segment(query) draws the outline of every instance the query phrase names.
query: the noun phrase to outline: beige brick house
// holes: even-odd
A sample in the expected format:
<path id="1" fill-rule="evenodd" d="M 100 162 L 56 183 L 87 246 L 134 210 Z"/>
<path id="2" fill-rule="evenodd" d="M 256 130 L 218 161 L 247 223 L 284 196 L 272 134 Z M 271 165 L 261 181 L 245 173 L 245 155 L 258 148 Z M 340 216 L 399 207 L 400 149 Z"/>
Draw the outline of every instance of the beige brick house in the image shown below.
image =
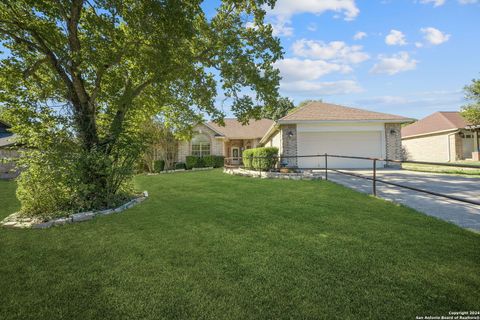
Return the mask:
<path id="1" fill-rule="evenodd" d="M 178 161 L 185 161 L 186 155 L 219 155 L 227 157 L 239 157 L 236 161 L 240 163 L 243 150 L 260 146 L 273 146 L 278 147 L 280 156 L 316 155 L 331 154 L 396 159 L 400 159 L 402 154 L 400 130 L 401 124 L 412 120 L 404 117 L 318 102 L 311 102 L 275 122 L 265 119 L 254 121 L 244 127 L 234 119 L 226 119 L 223 127 L 211 122 L 199 125 L 195 129 L 195 134 L 191 141 L 179 142 Z M 285 158 L 281 161 L 289 166 L 303 168 L 317 168 L 323 166 L 323 158 L 313 158 Z M 371 161 L 332 158 L 329 162 L 331 167 L 344 168 L 362 168 L 371 166 Z M 379 162 L 379 167 L 386 164 Z"/>
<path id="2" fill-rule="evenodd" d="M 478 131 L 473 130 L 459 112 L 436 112 L 414 123 L 402 128 L 402 143 L 405 155 L 409 160 L 418 161 L 441 162 L 446 162 L 471 159 L 478 161 L 478 149 L 479 142 Z"/>

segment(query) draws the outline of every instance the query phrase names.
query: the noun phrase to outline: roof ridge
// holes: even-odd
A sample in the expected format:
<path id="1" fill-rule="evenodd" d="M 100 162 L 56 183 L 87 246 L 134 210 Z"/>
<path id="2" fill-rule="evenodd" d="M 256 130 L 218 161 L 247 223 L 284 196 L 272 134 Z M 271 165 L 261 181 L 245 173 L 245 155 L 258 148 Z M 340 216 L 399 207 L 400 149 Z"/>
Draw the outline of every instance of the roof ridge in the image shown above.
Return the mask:
<path id="1" fill-rule="evenodd" d="M 456 125 L 447 117 L 442 113 L 444 112 L 439 111 L 438 112 L 448 124 L 449 123 L 451 126 L 456 127 L 458 126 Z"/>
<path id="2" fill-rule="evenodd" d="M 292 115 L 298 112 L 306 107 L 311 104 L 315 103 L 315 101 L 311 101 L 305 104 L 305 105 L 301 107 L 296 107 L 298 108 L 290 113 L 288 113 L 283 117 L 277 120 L 277 121 L 279 120 L 283 120 L 283 119 Z"/>

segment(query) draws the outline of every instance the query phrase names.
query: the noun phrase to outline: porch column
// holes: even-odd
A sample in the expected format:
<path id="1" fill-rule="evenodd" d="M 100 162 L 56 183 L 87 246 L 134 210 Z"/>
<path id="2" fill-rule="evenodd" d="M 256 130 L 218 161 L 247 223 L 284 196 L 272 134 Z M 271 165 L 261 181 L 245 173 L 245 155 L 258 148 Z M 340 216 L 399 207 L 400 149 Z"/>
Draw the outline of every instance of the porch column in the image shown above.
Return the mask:
<path id="1" fill-rule="evenodd" d="M 472 160 L 476 161 L 480 161 L 480 154 L 479 137 L 479 131 L 477 130 L 475 131 L 474 132 L 474 150 L 472 153 Z"/>

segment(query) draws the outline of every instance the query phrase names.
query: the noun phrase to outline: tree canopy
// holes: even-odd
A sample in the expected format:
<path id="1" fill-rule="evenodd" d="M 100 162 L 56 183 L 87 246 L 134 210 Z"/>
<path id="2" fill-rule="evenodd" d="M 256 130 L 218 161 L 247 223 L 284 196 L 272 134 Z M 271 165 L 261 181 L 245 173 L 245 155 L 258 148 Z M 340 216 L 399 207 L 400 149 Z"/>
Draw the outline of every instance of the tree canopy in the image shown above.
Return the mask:
<path id="1" fill-rule="evenodd" d="M 30 171 L 40 167 L 39 162 L 52 161 L 49 174 L 57 179 L 46 183 L 60 185 L 58 176 L 73 175 L 75 182 L 83 186 L 81 192 L 67 182 L 65 188 L 79 197 L 86 207 L 93 206 L 94 198 L 103 206 L 105 201 L 99 193 L 115 194 L 128 176 L 132 158 L 139 155 L 141 147 L 141 124 L 156 114 L 161 114 L 168 126 L 178 132 L 183 132 L 206 116 L 221 123 L 225 113 L 215 105 L 216 97 L 221 94 L 229 101 L 233 112 L 243 122 L 259 117 L 265 112 L 274 113 L 278 96 L 279 71 L 272 66 L 283 55 L 278 39 L 272 36 L 272 27 L 264 22 L 265 8 L 274 5 L 273 0 L 223 0 L 212 17 L 206 15 L 199 0 L 144 0 L 66 0 L 46 1 L 24 0 L 5 0 L 0 3 L 0 40 L 7 50 L 0 63 L 0 101 L 14 130 L 18 133 L 26 146 L 43 151 L 35 158 L 30 154 L 27 172 L 21 179 L 30 179 L 30 184 L 46 184 L 37 173 Z M 79 171 L 74 172 L 65 165 L 56 166 L 58 161 L 72 165 Z M 112 178 L 116 169 L 123 173 L 115 183 Z M 35 191 L 24 183 L 24 190 L 27 194 Z M 247 22 L 253 23 L 254 27 L 246 27 Z"/>
<path id="2" fill-rule="evenodd" d="M 468 121 L 474 125 L 480 125 L 480 79 L 474 79 L 471 84 L 464 88 L 466 95 L 465 94 L 466 99 L 470 101 L 470 103 L 462 108 L 461 115 Z"/>

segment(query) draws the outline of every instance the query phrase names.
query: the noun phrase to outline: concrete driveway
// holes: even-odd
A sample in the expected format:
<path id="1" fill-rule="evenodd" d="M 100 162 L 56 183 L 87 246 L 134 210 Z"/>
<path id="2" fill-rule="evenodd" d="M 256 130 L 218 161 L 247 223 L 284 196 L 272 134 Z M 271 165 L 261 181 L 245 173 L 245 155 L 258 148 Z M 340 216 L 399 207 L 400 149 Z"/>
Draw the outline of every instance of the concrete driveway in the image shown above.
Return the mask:
<path id="1" fill-rule="evenodd" d="M 428 215 L 436 217 L 455 224 L 461 227 L 480 232 L 480 206 L 465 203 L 406 189 L 377 182 L 377 196 L 387 200 L 393 201 L 413 208 Z M 411 171 L 395 169 L 382 169 L 377 171 L 377 178 L 396 183 L 472 200 L 480 201 L 480 177 L 474 177 L 432 173 L 415 172 Z M 332 181 L 343 185 L 358 191 L 371 194 L 372 192 L 372 181 L 329 171 L 328 179 Z M 372 177 L 372 170 L 341 170 L 345 171 Z"/>

